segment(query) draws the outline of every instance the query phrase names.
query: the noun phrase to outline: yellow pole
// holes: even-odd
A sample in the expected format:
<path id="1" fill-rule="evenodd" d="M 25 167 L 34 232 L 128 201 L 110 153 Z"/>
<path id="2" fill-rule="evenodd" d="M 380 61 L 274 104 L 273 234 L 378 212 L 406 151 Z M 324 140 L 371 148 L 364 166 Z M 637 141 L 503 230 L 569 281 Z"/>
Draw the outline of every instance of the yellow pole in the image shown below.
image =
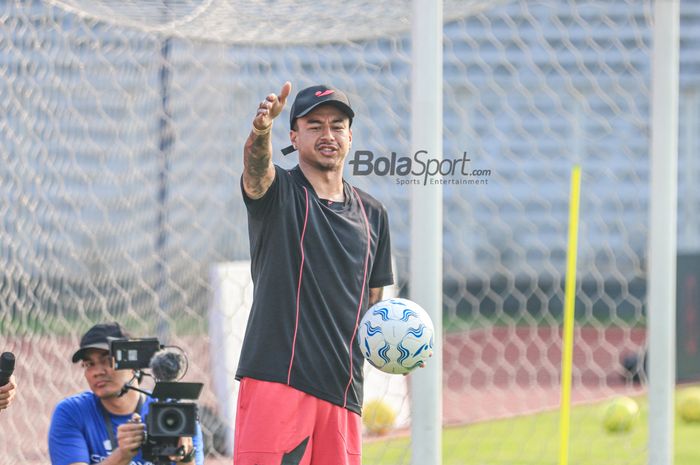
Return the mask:
<path id="1" fill-rule="evenodd" d="M 569 221 L 565 292 L 563 339 L 560 420 L 560 432 L 559 465 L 567 465 L 569 452 L 571 393 L 572 373 L 573 345 L 574 317 L 576 286 L 576 271 L 579 211 L 580 197 L 580 166 L 576 165 L 572 168 L 569 208 Z"/>

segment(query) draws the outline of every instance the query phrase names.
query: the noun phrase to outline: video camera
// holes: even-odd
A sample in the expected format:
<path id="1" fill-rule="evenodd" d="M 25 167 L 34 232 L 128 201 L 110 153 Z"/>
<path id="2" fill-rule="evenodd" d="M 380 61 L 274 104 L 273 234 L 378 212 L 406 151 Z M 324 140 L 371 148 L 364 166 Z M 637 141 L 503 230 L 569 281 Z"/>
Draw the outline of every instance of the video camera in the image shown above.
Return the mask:
<path id="1" fill-rule="evenodd" d="M 178 381 L 186 373 L 187 361 L 184 355 L 160 344 L 157 338 L 125 339 L 110 339 L 110 353 L 114 360 L 114 369 L 131 369 L 136 371 L 137 376 L 124 386 L 124 392 L 129 389 L 138 391 L 151 397 L 156 400 L 150 403 L 145 419 L 145 437 L 142 449 L 143 458 L 157 464 L 171 463 L 169 456 L 181 454 L 178 444 L 179 437 L 194 437 L 196 433 L 198 410 L 196 401 L 204 384 Z M 143 375 L 153 377 L 156 382 L 151 393 L 132 386 L 134 379 L 140 380 Z M 149 367 L 151 373 L 143 371 Z"/>

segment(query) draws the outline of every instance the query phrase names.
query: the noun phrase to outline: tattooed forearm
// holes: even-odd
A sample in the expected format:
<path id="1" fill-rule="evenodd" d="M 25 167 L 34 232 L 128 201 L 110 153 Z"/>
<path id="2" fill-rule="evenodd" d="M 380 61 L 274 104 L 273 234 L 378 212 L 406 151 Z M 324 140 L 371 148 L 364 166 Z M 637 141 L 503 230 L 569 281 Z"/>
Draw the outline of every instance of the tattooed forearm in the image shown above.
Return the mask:
<path id="1" fill-rule="evenodd" d="M 244 160 L 243 187 L 247 196 L 254 199 L 261 198 L 271 186 L 275 176 L 275 169 L 271 160 L 272 154 L 271 132 L 273 121 L 281 112 L 291 89 L 291 84 L 288 80 L 282 87 L 279 95 L 269 94 L 258 106 L 251 131 L 244 147 Z"/>
<path id="2" fill-rule="evenodd" d="M 266 192 L 272 181 L 274 170 L 271 164 L 272 148 L 270 133 L 257 135 L 252 131 L 246 142 L 244 150 L 244 173 L 243 178 L 245 190 L 249 197 L 254 198 L 259 198 Z"/>

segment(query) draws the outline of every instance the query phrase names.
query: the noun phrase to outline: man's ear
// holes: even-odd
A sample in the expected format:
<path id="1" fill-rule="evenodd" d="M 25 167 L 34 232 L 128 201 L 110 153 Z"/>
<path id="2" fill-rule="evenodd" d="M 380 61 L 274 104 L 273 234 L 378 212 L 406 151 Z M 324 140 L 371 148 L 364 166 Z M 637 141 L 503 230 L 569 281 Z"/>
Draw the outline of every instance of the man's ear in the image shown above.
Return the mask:
<path id="1" fill-rule="evenodd" d="M 293 130 L 290 130 L 290 139 L 291 143 L 295 150 L 296 148 L 297 150 L 297 131 Z"/>

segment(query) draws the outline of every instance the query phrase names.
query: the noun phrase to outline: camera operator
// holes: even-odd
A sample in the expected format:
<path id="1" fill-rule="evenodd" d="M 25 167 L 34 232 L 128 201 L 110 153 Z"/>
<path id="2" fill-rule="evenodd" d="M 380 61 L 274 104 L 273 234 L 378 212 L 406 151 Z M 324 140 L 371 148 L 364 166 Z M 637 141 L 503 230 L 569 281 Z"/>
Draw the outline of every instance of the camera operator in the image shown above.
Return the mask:
<path id="1" fill-rule="evenodd" d="M 14 375 L 11 375 L 8 383 L 0 387 L 0 411 L 4 410 L 9 406 L 13 399 L 16 393 L 16 383 Z"/>
<path id="2" fill-rule="evenodd" d="M 49 434 L 49 450 L 52 465 L 89 464 L 101 463 L 105 465 L 145 465 L 151 463 L 143 459 L 141 449 L 144 439 L 145 426 L 142 420 L 147 413 L 151 398 L 134 390 L 123 390 L 125 383 L 138 388 L 138 381 L 133 370 L 115 370 L 109 350 L 109 338 L 124 338 L 128 337 L 117 322 L 93 325 L 82 337 L 79 348 L 72 357 L 73 363 L 81 362 L 86 380 L 90 390 L 69 397 L 58 403 L 52 417 Z M 203 446 L 201 429 L 198 423 L 195 438 L 181 437 L 178 444 L 183 448 L 182 455 L 170 458 L 177 464 L 203 465 Z"/>

